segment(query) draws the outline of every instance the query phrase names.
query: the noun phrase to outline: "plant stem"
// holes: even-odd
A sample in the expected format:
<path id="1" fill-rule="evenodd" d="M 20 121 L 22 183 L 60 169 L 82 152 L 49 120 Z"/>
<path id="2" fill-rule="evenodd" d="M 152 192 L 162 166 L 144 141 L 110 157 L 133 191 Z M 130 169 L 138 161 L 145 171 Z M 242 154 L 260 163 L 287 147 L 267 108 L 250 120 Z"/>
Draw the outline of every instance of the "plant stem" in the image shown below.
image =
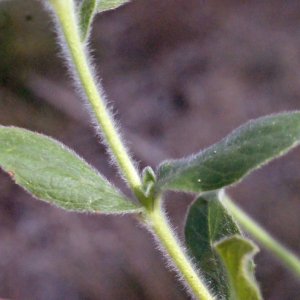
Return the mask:
<path id="1" fill-rule="evenodd" d="M 214 298 L 200 278 L 184 251 L 169 225 L 161 207 L 161 200 L 162 199 L 158 198 L 154 201 L 152 209 L 147 212 L 145 217 L 149 226 L 152 230 L 157 238 L 158 238 L 164 249 L 170 257 L 171 261 L 179 271 L 182 277 L 185 282 L 187 287 L 198 299 L 207 300 L 213 300 Z"/>
<path id="2" fill-rule="evenodd" d="M 150 204 L 152 199 L 146 199 L 142 193 L 141 189 L 142 183 L 140 177 L 125 148 L 115 128 L 114 122 L 109 113 L 95 83 L 89 62 L 88 62 L 85 50 L 80 38 L 77 22 L 74 4 L 73 0 L 50 0 L 56 12 L 58 18 L 73 62 L 81 84 L 91 105 L 97 120 L 100 125 L 107 142 L 117 161 L 119 166 L 132 190 L 142 204 L 145 199 L 146 201 L 144 216 L 155 234 L 169 255 L 173 263 L 176 265 L 187 285 L 198 298 L 204 300 L 212 300 L 214 299 L 200 279 L 179 244 L 168 224 L 164 216 L 159 199 L 153 203 L 153 208 Z"/>
<path id="3" fill-rule="evenodd" d="M 107 109 L 104 101 L 100 94 L 95 82 L 87 56 L 84 45 L 81 41 L 75 9 L 73 0 L 50 0 L 56 12 L 58 18 L 73 62 L 76 69 L 76 74 L 78 74 L 80 82 L 82 86 L 98 122 L 100 125 L 105 138 L 118 164 L 124 175 L 127 182 L 137 197 L 141 197 L 141 193 L 140 188 L 142 183 L 139 175 L 125 148 L 117 131 L 113 120 Z"/>
<path id="4" fill-rule="evenodd" d="M 224 203 L 229 210 L 230 210 L 232 214 L 245 230 L 255 238 L 256 238 L 259 243 L 268 250 L 272 253 L 285 265 L 299 277 L 300 277 L 300 262 L 299 258 L 290 251 L 283 246 L 277 241 L 250 217 L 242 210 L 236 205 L 235 205 L 226 194 L 223 198 Z"/>

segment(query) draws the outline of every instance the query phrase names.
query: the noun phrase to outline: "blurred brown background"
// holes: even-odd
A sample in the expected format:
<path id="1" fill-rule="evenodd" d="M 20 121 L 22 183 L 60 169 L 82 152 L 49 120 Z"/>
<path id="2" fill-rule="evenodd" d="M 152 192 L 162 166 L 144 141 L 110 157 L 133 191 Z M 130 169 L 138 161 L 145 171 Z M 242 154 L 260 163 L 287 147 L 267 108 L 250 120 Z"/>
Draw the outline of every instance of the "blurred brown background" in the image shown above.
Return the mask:
<path id="1" fill-rule="evenodd" d="M 114 11 L 106 12 L 96 18 L 92 34 L 91 47 L 97 71 L 109 99 L 113 103 L 116 116 L 122 125 L 121 130 L 141 168 L 147 165 L 155 166 L 164 159 L 181 157 L 197 152 L 217 141 L 243 122 L 266 114 L 300 108 L 300 2 L 296 0 L 251 1 L 185 0 L 135 0 Z M 32 198 L 13 183 L 2 171 L 0 177 L 0 297 L 24 300 L 52 300 L 137 299 L 158 300 L 189 299 L 173 273 L 167 270 L 150 234 L 138 225 L 133 216 L 106 216 L 68 212 Z M 125 189 L 124 184 L 107 161 L 105 150 L 98 142 L 88 117 L 88 111 L 75 94 L 55 42 L 52 24 L 40 2 L 32 0 L 0 1 L 0 124 L 20 126 L 55 137 L 75 150 L 120 188 Z M 237 202 L 279 239 L 296 252 L 300 254 L 300 149 L 295 149 L 288 155 L 251 174 L 244 182 L 229 190 Z M 267 253 L 263 250 L 256 256 L 257 274 L 265 299 L 300 299 L 300 283 Z M 183 194 L 177 195 L 169 193 L 166 197 L 168 213 L 180 237 L 182 237 L 184 215 L 192 197 Z"/>

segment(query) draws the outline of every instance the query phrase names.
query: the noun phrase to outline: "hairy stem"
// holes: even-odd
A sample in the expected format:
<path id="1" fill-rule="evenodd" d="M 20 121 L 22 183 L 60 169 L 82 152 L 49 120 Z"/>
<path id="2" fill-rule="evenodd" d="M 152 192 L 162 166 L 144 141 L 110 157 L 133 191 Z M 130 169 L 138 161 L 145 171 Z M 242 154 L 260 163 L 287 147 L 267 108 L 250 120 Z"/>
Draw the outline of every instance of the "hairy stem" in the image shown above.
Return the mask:
<path id="1" fill-rule="evenodd" d="M 230 198 L 226 194 L 222 200 L 226 206 L 232 214 L 244 229 L 250 234 L 264 247 L 272 253 L 285 265 L 299 277 L 300 277 L 300 262 L 299 258 L 290 251 L 284 247 L 277 241 L 259 225 L 242 210 L 232 202 Z"/>
<path id="2" fill-rule="evenodd" d="M 50 0 L 54 8 L 60 23 L 61 28 L 68 47 L 68 49 L 63 49 L 68 51 L 71 57 L 81 84 L 103 133 L 109 147 L 113 154 L 129 185 L 137 197 L 141 197 L 140 186 L 141 188 L 141 180 L 139 175 L 125 148 L 117 131 L 112 117 L 106 107 L 104 99 L 101 97 L 94 78 L 84 45 L 81 41 L 74 4 L 74 0 Z"/>
<path id="3" fill-rule="evenodd" d="M 215 299 L 200 278 L 188 257 L 185 253 L 183 249 L 169 225 L 161 207 L 161 201 L 158 197 L 155 201 L 151 210 L 147 211 L 146 215 L 145 217 L 149 226 L 157 237 L 171 260 L 171 263 L 179 270 L 181 277 L 185 282 L 187 287 L 198 299 L 205 300 L 211 300 Z"/>
<path id="4" fill-rule="evenodd" d="M 68 54 L 70 54 L 76 70 L 75 75 L 79 77 L 80 82 L 95 114 L 97 120 L 100 125 L 108 145 L 117 161 L 119 166 L 132 190 L 145 208 L 144 217 L 175 265 L 179 270 L 189 289 L 201 300 L 212 300 L 214 299 L 199 277 L 180 245 L 169 226 L 164 216 L 159 199 L 155 202 L 152 208 L 152 199 L 145 197 L 141 190 L 142 183 L 140 177 L 125 148 L 116 130 L 114 122 L 107 109 L 103 100 L 100 95 L 86 55 L 85 48 L 80 39 L 80 34 L 73 0 L 50 0 L 55 10 L 68 47 Z"/>

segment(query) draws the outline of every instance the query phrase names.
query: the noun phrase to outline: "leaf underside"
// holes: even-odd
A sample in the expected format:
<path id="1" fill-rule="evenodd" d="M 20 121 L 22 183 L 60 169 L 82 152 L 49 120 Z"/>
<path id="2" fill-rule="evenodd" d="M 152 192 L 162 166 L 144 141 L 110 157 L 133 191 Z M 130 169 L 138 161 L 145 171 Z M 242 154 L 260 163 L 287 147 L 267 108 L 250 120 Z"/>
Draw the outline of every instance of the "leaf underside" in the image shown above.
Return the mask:
<path id="1" fill-rule="evenodd" d="M 13 127 L 6 127 L 0 126 L 0 166 L 20 185 L 36 197 L 47 201 L 69 210 L 100 212 L 105 213 L 120 213 L 133 211 L 139 209 L 137 206 L 128 200 L 112 185 L 101 175 L 75 154 L 60 143 L 40 134 L 34 133 L 27 130 Z"/>
<path id="2" fill-rule="evenodd" d="M 124 4 L 130 0 L 82 0 L 77 10 L 81 40 L 84 42 L 87 38 L 90 31 L 92 20 L 96 13 L 99 13 L 108 10 L 114 9 Z"/>
<path id="3" fill-rule="evenodd" d="M 239 181 L 247 174 L 254 169 L 274 158 L 283 154 L 290 149 L 298 144 L 300 140 L 300 112 L 292 112 L 273 115 L 250 121 L 236 129 L 224 139 L 196 155 L 178 160 L 165 161 L 159 167 L 158 171 L 157 190 L 172 189 L 199 192 L 219 189 Z"/>
<path id="4" fill-rule="evenodd" d="M 128 0 L 98 0 L 97 11 L 100 12 L 107 10 L 114 9 L 130 1 Z"/>
<path id="5" fill-rule="evenodd" d="M 225 266 L 227 270 L 230 284 L 231 295 L 232 295 L 231 299 L 238 300 L 257 300 L 262 299 L 259 289 L 254 277 L 254 273 L 252 261 L 252 258 L 256 252 L 257 253 L 258 249 L 252 242 L 246 239 L 239 236 L 231 236 L 233 237 L 226 238 L 215 245 L 216 249 L 221 257 Z"/>
<path id="6" fill-rule="evenodd" d="M 91 23 L 97 7 L 97 0 L 83 0 L 78 8 L 79 30 L 80 28 L 81 40 L 83 41 L 87 38 Z"/>
<path id="7" fill-rule="evenodd" d="M 232 235 L 237 234 L 241 234 L 239 228 L 219 199 L 218 193 L 212 192 L 211 193 L 202 195 L 195 200 L 189 209 L 185 226 L 185 236 L 186 244 L 190 253 L 205 279 L 209 284 L 210 288 L 214 294 L 221 296 L 222 299 L 229 299 L 229 288 L 227 282 L 226 271 L 218 255 L 213 246 L 215 242 Z"/>

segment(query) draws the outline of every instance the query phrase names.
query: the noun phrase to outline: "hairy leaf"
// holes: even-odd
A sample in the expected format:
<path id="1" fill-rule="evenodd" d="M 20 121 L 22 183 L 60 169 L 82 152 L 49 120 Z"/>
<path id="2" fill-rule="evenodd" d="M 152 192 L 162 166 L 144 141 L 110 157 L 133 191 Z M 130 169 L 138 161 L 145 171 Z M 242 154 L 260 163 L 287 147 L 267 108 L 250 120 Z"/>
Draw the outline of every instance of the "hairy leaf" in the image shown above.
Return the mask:
<path id="1" fill-rule="evenodd" d="M 145 167 L 142 172 L 142 178 L 143 186 L 142 188 L 146 197 L 150 196 L 153 192 L 154 192 L 155 188 L 156 177 L 154 172 L 152 168 L 148 166 L 149 167 Z"/>
<path id="2" fill-rule="evenodd" d="M 240 234 L 239 228 L 219 199 L 218 193 L 213 192 L 211 193 L 202 195 L 191 205 L 189 209 L 185 227 L 185 237 L 187 246 L 189 251 L 204 277 L 209 284 L 212 291 L 223 299 L 229 299 L 229 290 L 226 275 L 226 271 L 219 257 L 214 248 L 213 244 L 223 238 L 236 234 Z"/>
<path id="3" fill-rule="evenodd" d="M 254 169 L 274 158 L 281 155 L 299 143 L 300 139 L 300 112 L 292 112 L 273 115 L 252 120 L 236 129 L 224 139 L 196 155 L 179 160 L 174 160 L 163 162 L 158 169 L 158 181 L 157 179 L 158 190 L 167 189 L 173 189 L 200 192 L 218 189 L 239 181 L 244 176 Z"/>
<path id="4" fill-rule="evenodd" d="M 124 4 L 130 0 L 98 0 L 97 11 L 100 12 L 107 10 L 114 9 Z"/>
<path id="5" fill-rule="evenodd" d="M 257 253 L 258 249 L 252 242 L 246 239 L 239 236 L 231 236 L 233 237 L 226 238 L 219 242 L 215 244 L 216 249 L 221 257 L 225 266 L 227 270 L 230 284 L 230 292 L 232 296 L 232 299 L 239 300 L 257 300 L 262 299 L 259 288 L 255 280 L 254 275 L 254 269 L 252 259 L 255 253 Z"/>
<path id="6" fill-rule="evenodd" d="M 81 40 L 83 41 L 87 38 L 90 28 L 91 23 L 97 7 L 97 0 L 83 0 L 78 8 L 79 28 L 80 26 Z"/>
<path id="7" fill-rule="evenodd" d="M 22 129 L 11 127 L 6 127 L 0 126 L 0 166 L 20 185 L 32 194 L 38 198 L 43 199 L 70 210 L 99 212 L 108 213 L 129 212 L 138 209 L 138 207 L 126 199 L 117 189 L 85 162 L 71 151 L 58 142 L 51 139 L 45 136 Z"/>

